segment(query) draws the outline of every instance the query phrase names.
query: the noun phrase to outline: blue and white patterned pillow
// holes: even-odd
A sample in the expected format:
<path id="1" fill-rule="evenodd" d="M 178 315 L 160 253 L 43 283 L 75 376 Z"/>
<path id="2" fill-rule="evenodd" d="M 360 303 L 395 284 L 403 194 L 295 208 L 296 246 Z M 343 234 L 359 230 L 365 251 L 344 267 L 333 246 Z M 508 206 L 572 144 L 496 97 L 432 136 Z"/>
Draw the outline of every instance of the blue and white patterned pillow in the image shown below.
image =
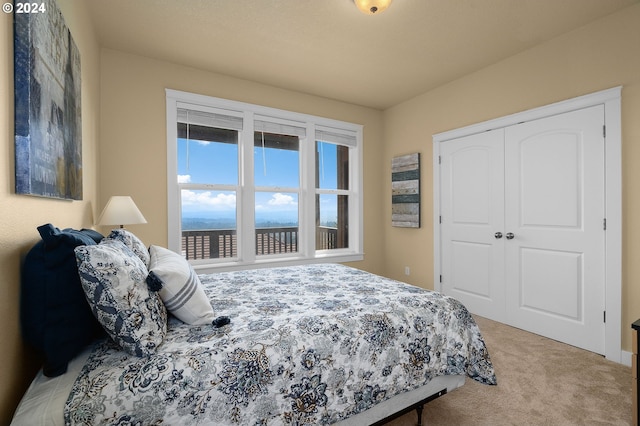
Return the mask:
<path id="1" fill-rule="evenodd" d="M 107 237 L 105 237 L 105 240 L 115 240 L 123 242 L 130 249 L 142 260 L 146 267 L 150 266 L 149 265 L 150 259 L 150 255 L 148 250 L 144 243 L 133 233 L 123 228 L 113 229 Z"/>
<path id="2" fill-rule="evenodd" d="M 146 283 L 147 269 L 140 258 L 120 240 L 103 240 L 100 244 L 92 246 L 81 246 L 76 248 L 75 252 L 80 278 L 85 294 L 94 314 L 102 326 L 117 344 L 126 352 L 138 356 L 147 356 L 153 354 L 164 339 L 167 329 L 167 314 L 166 309 L 157 292 L 150 291 Z"/>

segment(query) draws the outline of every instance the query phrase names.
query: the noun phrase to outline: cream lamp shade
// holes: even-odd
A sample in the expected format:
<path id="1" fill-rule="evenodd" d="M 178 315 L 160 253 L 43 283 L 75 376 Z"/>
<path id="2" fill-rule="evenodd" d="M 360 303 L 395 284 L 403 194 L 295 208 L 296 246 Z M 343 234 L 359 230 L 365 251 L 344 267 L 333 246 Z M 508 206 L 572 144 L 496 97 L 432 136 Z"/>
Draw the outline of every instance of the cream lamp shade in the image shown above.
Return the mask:
<path id="1" fill-rule="evenodd" d="M 148 223 L 130 196 L 112 196 L 109 200 L 101 214 L 96 225 L 119 225 L 121 229 L 125 225 L 136 224 L 141 224 Z"/>
<path id="2" fill-rule="evenodd" d="M 393 0 L 354 0 L 354 2 L 358 8 L 365 14 L 377 14 L 383 11 L 388 8 L 392 1 Z"/>

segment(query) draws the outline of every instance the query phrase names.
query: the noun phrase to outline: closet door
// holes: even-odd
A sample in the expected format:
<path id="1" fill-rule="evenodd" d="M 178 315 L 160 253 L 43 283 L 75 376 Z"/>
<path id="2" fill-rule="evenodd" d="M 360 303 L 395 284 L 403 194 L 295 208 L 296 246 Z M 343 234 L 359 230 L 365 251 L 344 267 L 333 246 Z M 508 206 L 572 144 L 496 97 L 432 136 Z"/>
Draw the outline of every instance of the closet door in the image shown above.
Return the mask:
<path id="1" fill-rule="evenodd" d="M 440 146 L 440 198 L 441 290 L 458 299 L 473 313 L 598 353 L 604 353 L 605 333 L 604 312 L 605 308 L 604 151 L 604 107 L 600 105 L 442 142 Z"/>
<path id="2" fill-rule="evenodd" d="M 443 292 L 458 299 L 473 313 L 505 323 L 504 252 L 505 245 L 504 230 L 504 131 L 500 129 L 453 140 L 442 143 L 440 148 L 441 214 L 441 279 Z"/>
<path id="3" fill-rule="evenodd" d="M 505 255 L 507 319 L 509 324 L 598 353 L 604 353 L 605 327 L 603 317 L 605 308 L 604 239 L 604 107 L 600 105 L 543 119 L 523 123 L 505 129 L 505 226 L 506 248 Z"/>

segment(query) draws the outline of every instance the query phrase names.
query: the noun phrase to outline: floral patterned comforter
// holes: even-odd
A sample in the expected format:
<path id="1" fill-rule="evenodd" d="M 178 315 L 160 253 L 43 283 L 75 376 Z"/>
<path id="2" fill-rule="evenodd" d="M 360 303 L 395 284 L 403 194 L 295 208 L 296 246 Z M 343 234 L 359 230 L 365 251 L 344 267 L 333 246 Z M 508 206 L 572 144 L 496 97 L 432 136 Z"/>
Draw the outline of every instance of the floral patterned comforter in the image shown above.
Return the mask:
<path id="1" fill-rule="evenodd" d="M 144 358 L 127 355 L 108 340 L 98 343 L 74 385 L 65 407 L 65 423 L 71 425 L 179 425 L 289 425 L 328 424 L 343 420 L 395 395 L 422 386 L 439 375 L 464 374 L 482 383 L 495 384 L 496 378 L 486 347 L 475 322 L 464 306 L 449 297 L 338 264 L 312 265 L 200 275 L 216 314 L 231 316 L 231 323 L 220 328 L 187 325 L 172 317 L 169 321 L 169 333 L 155 355 Z"/>

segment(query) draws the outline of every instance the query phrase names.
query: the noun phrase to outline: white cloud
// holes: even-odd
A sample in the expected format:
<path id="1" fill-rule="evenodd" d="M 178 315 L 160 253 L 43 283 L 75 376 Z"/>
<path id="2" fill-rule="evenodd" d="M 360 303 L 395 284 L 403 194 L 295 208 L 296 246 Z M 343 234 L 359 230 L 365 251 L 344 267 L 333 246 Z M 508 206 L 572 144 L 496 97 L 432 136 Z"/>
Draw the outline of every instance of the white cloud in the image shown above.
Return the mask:
<path id="1" fill-rule="evenodd" d="M 266 197 L 269 193 L 260 193 L 260 196 L 256 196 L 256 201 L 255 210 L 265 212 L 274 212 L 297 211 L 298 205 L 297 199 L 294 196 L 280 193 L 274 193 L 267 199 Z"/>
<path id="2" fill-rule="evenodd" d="M 269 205 L 274 206 L 297 206 L 297 203 L 292 196 L 279 193 L 275 193 L 272 197 L 268 202 Z"/>
<path id="3" fill-rule="evenodd" d="M 178 175 L 178 183 L 190 183 L 191 181 L 191 175 Z"/>
<path id="4" fill-rule="evenodd" d="M 183 207 L 198 207 L 193 210 L 232 210 L 236 208 L 236 195 L 233 193 L 213 193 L 209 191 L 197 192 L 186 190 L 182 190 L 182 201 Z"/>

